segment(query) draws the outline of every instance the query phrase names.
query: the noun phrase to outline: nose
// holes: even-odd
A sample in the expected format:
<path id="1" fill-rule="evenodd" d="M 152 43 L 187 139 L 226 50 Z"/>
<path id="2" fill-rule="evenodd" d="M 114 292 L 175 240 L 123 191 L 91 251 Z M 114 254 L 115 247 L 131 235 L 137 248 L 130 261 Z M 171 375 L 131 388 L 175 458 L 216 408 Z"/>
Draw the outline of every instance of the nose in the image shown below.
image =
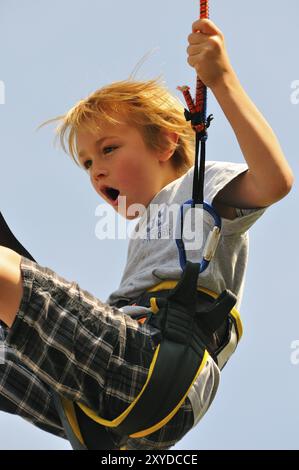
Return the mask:
<path id="1" fill-rule="evenodd" d="M 98 165 L 92 165 L 92 170 L 91 175 L 92 179 L 96 182 L 100 181 L 102 178 L 107 176 L 108 175 L 108 171 L 106 169 L 102 168 Z"/>

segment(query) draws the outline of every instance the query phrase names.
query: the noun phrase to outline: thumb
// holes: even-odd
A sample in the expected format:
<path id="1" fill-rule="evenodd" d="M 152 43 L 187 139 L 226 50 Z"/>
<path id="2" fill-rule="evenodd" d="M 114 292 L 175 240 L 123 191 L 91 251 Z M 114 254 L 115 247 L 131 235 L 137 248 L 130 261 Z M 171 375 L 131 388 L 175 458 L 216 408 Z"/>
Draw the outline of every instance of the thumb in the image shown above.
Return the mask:
<path id="1" fill-rule="evenodd" d="M 209 19 L 199 19 L 192 24 L 192 31 L 194 32 L 198 32 L 198 31 L 204 34 L 211 35 L 217 34 L 222 35 L 222 33 L 214 23 Z"/>

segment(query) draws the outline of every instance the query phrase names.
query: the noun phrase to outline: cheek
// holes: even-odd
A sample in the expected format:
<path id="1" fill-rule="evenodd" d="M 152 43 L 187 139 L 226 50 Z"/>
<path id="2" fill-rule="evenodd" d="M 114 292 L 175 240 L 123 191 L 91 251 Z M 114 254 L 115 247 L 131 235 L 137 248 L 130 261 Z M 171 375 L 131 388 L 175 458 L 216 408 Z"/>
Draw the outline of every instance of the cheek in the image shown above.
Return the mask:
<path id="1" fill-rule="evenodd" d="M 150 165 L 140 161 L 140 159 L 136 159 L 134 160 L 120 161 L 117 166 L 117 178 L 120 184 L 126 186 L 133 184 L 131 183 L 146 184 L 151 175 L 151 169 Z"/>

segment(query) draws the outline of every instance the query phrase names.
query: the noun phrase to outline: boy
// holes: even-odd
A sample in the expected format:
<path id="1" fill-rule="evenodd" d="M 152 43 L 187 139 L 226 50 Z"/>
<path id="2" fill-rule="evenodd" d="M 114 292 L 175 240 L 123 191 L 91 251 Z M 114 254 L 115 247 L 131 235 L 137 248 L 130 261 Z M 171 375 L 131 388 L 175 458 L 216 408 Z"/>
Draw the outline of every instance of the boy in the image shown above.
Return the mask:
<path id="1" fill-rule="evenodd" d="M 5 363 L 0 366 L 0 408 L 24 417 L 43 429 L 64 437 L 64 432 L 53 402 L 51 390 L 72 401 L 81 402 L 109 421 L 121 414 L 136 397 L 144 385 L 156 346 L 154 328 L 141 324 L 120 310 L 162 279 L 179 279 L 181 272 L 173 238 L 155 240 L 150 238 L 130 241 L 127 264 L 119 289 L 108 298 L 110 306 L 100 302 L 73 282 L 66 281 L 48 268 L 44 268 L 13 250 L 0 247 L 0 319 L 7 327 Z M 93 186 L 100 196 L 128 219 L 135 217 L 133 204 L 143 209 L 138 227 L 143 227 L 152 204 L 184 203 L 191 193 L 194 136 L 193 131 L 183 116 L 183 109 L 155 80 L 143 83 L 129 81 L 110 85 L 80 102 L 63 117 L 59 133 L 63 146 L 67 132 L 70 153 L 88 172 Z M 219 293 L 226 287 L 237 295 L 239 304 L 242 293 L 248 247 L 247 230 L 267 207 L 284 197 L 292 186 L 293 176 L 273 132 L 243 90 L 231 66 L 225 48 L 223 35 L 211 20 L 198 20 L 193 25 L 193 32 L 189 36 L 188 61 L 203 82 L 213 92 L 235 132 L 247 165 L 213 162 L 206 163 L 205 200 L 213 205 L 223 219 L 223 233 L 215 257 L 206 271 L 200 275 L 200 285 Z M 198 403 L 188 396 L 175 416 L 161 429 L 143 438 L 127 440 L 126 449 L 166 449 L 174 445 L 200 418 L 210 405 L 218 386 L 219 371 L 212 359 L 207 365 L 198 394 Z M 0 244 L 12 247 L 15 242 L 3 222 L 3 240 Z M 203 237 L 209 226 L 209 220 L 203 220 Z M 109 430 L 116 447 L 120 444 L 113 432 Z M 126 206 L 120 205 L 121 197 L 126 197 Z M 155 228 L 155 221 L 150 220 L 149 228 Z M 198 262 L 198 253 L 193 253 L 194 260 Z"/>

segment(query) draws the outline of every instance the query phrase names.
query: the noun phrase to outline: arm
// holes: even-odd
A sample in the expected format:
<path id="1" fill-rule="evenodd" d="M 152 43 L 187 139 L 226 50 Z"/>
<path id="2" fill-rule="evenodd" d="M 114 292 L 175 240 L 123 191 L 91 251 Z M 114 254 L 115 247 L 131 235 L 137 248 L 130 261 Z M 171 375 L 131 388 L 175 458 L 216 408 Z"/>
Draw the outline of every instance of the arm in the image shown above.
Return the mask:
<path id="1" fill-rule="evenodd" d="M 226 76 L 213 87 L 212 91 L 231 125 L 238 141 L 244 157 L 250 170 L 232 181 L 232 187 L 227 186 L 222 193 L 222 200 L 232 207 L 237 200 L 239 207 L 249 208 L 267 206 L 281 199 L 290 191 L 293 181 L 293 176 L 290 168 L 285 158 L 275 134 L 267 122 L 243 89 L 236 75 L 232 72 Z"/>
<path id="2" fill-rule="evenodd" d="M 193 33 L 189 36 L 188 59 L 189 64 L 195 68 L 201 80 L 211 89 L 233 129 L 245 159 L 248 165 L 249 170 L 236 178 L 223 189 L 217 197 L 219 203 L 233 207 L 248 208 L 263 207 L 272 204 L 285 196 L 291 189 L 293 182 L 293 174 L 284 156 L 274 132 L 243 89 L 231 65 L 225 48 L 223 35 L 210 20 L 198 20 L 193 25 Z"/>

